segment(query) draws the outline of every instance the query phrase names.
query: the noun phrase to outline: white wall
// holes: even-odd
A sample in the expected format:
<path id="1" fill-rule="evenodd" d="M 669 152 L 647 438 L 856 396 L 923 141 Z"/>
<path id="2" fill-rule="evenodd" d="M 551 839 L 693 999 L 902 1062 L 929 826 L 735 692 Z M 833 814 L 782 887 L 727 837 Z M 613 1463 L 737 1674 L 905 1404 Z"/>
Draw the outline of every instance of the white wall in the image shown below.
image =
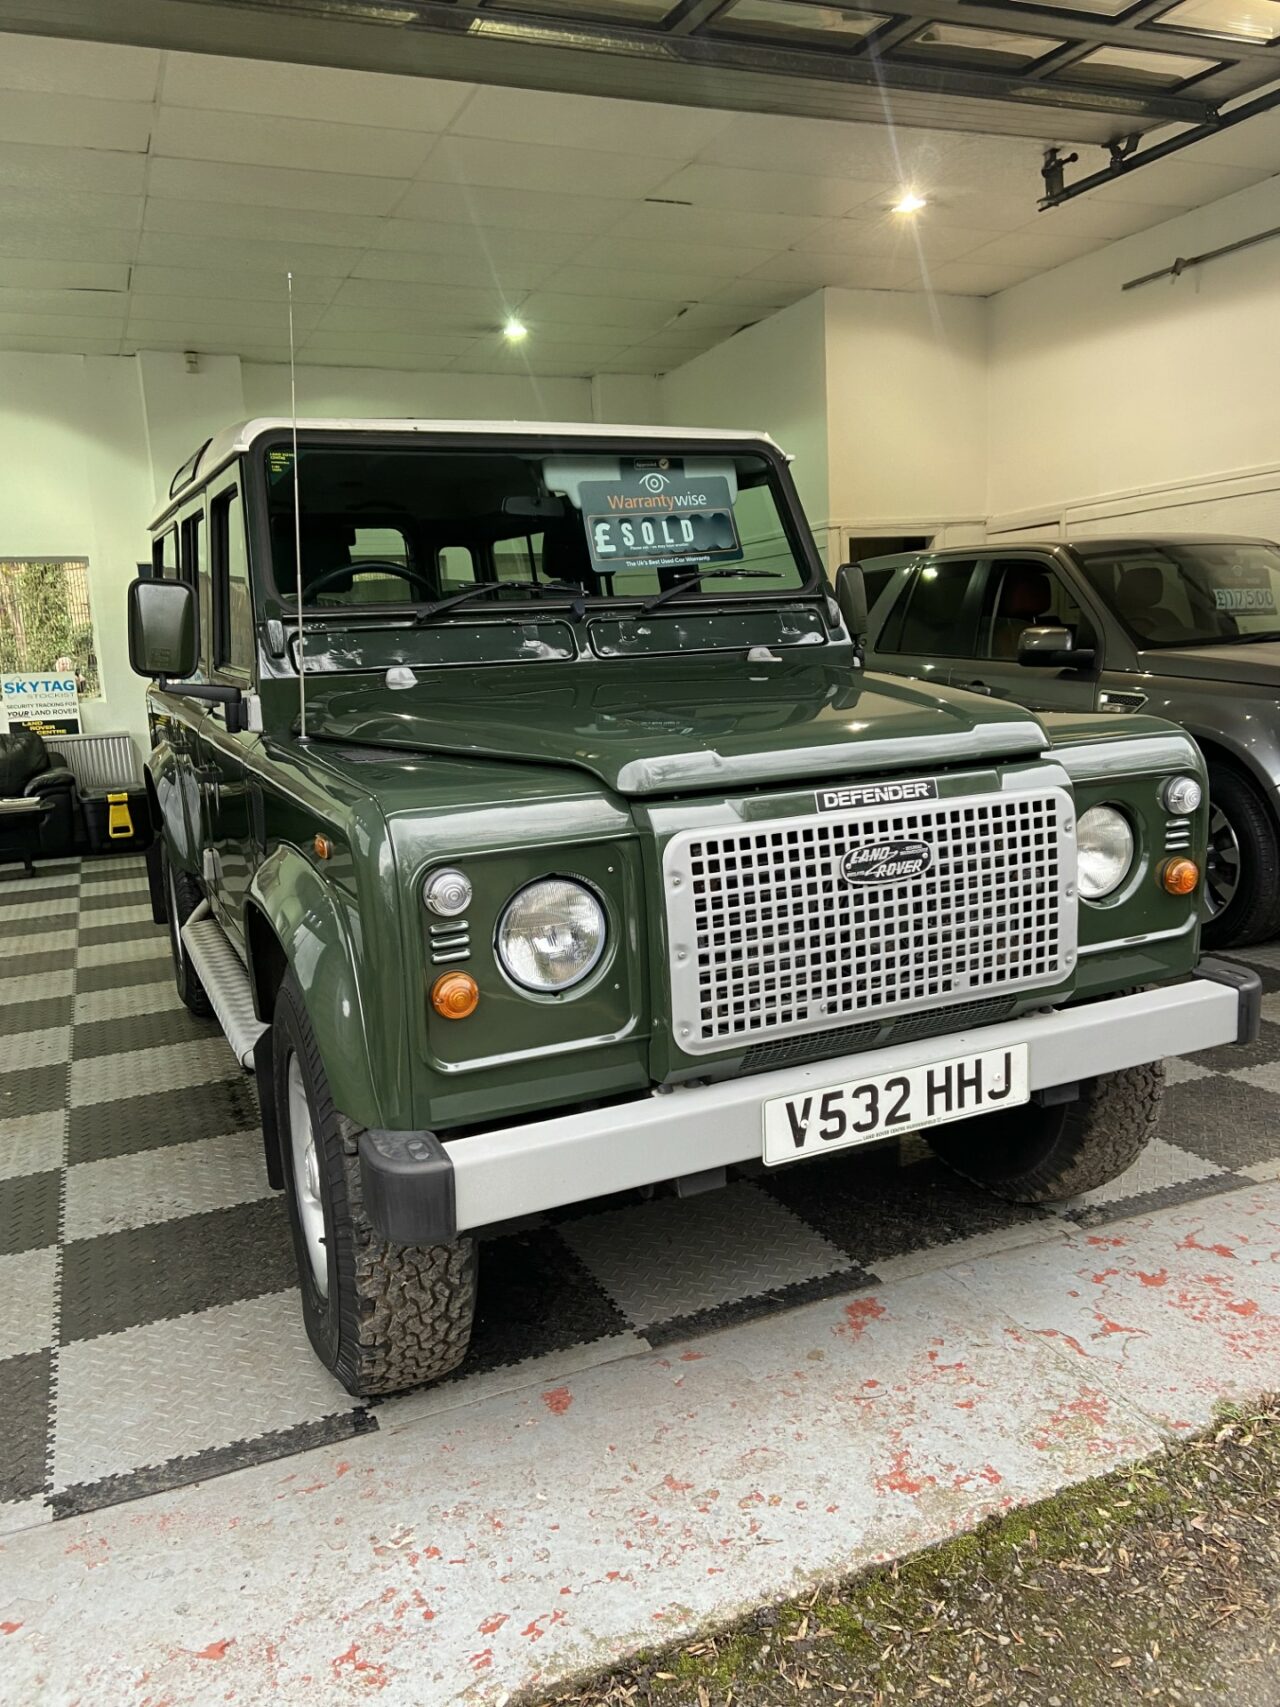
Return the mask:
<path id="1" fill-rule="evenodd" d="M 827 417 L 831 521 L 841 530 L 891 534 L 924 525 L 937 532 L 962 528 L 986 516 L 987 302 L 978 298 L 831 289 L 825 291 Z"/>
<path id="2" fill-rule="evenodd" d="M 993 531 L 1038 522 L 1078 532 L 1167 530 L 1257 532 L 1280 538 L 1280 240 L 1258 245 L 1162 281 L 1125 292 L 1126 281 L 1280 224 L 1280 178 L 1273 179 L 1122 241 L 1007 291 L 991 301 L 989 499 Z M 1140 172 L 1132 192 L 1141 196 Z"/>
<path id="3" fill-rule="evenodd" d="M 794 458 L 792 471 L 811 526 L 821 536 L 830 514 L 827 452 L 825 318 L 821 292 L 770 316 L 664 376 L 660 388 L 664 421 L 672 424 L 766 431 Z"/>

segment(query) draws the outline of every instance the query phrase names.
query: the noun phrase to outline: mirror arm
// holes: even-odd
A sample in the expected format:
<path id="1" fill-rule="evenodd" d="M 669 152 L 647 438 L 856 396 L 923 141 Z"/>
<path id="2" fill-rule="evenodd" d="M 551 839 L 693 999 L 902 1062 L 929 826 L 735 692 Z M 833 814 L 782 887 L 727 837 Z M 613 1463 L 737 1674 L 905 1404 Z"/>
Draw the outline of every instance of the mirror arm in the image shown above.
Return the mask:
<path id="1" fill-rule="evenodd" d="M 158 690 L 182 697 L 186 697 L 222 704 L 227 708 L 226 715 L 228 731 L 236 732 L 248 727 L 243 702 L 243 690 L 238 686 L 226 684 L 183 682 L 174 682 L 162 675 L 155 679 Z"/>

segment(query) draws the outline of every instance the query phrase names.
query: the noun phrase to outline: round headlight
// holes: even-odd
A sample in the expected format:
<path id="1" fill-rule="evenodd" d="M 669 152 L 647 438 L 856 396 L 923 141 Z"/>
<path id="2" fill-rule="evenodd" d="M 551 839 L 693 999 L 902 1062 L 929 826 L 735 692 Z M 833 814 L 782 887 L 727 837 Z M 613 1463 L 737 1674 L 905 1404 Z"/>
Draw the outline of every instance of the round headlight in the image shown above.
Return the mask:
<path id="1" fill-rule="evenodd" d="M 1099 805 L 1089 809 L 1080 816 L 1078 827 L 1078 874 L 1080 894 L 1086 899 L 1097 900 L 1109 895 L 1123 882 L 1131 867 L 1134 854 L 1134 837 L 1125 815 L 1114 807 Z"/>
<path id="2" fill-rule="evenodd" d="M 1176 815 L 1189 815 L 1195 812 L 1201 804 L 1202 790 L 1200 783 L 1194 777 L 1183 775 L 1168 779 L 1162 789 L 1162 803 L 1167 811 Z"/>
<path id="3" fill-rule="evenodd" d="M 603 909 L 590 890 L 567 879 L 550 878 L 537 881 L 520 890 L 509 902 L 498 924 L 496 947 L 503 968 L 514 982 L 531 991 L 552 992 L 564 990 L 582 981 L 597 964 L 605 946 L 606 924 Z"/>
<path id="4" fill-rule="evenodd" d="M 441 917 L 452 918 L 464 913 L 472 898 L 472 884 L 465 874 L 454 868 L 444 868 L 429 875 L 423 883 L 423 900 L 429 910 Z"/>

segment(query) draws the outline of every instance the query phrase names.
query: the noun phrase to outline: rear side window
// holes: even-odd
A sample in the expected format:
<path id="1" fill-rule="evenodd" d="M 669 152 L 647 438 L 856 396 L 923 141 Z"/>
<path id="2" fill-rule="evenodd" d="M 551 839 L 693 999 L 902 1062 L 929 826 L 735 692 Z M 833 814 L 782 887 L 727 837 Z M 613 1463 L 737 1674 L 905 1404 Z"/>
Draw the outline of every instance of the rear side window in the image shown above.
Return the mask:
<path id="1" fill-rule="evenodd" d="M 152 562 L 154 572 L 157 578 L 176 579 L 178 575 L 179 560 L 177 526 L 172 526 L 164 533 L 152 541 Z"/>
<path id="2" fill-rule="evenodd" d="M 991 566 L 981 644 L 978 655 L 994 659 L 1017 659 L 1018 640 L 1024 628 L 1041 623 L 1072 629 L 1077 645 L 1089 647 L 1097 646 L 1092 623 L 1069 586 L 1045 559 L 996 559 Z"/>
<path id="3" fill-rule="evenodd" d="M 253 626 L 243 508 L 238 490 L 234 486 L 218 494 L 210 507 L 216 620 L 215 624 L 214 665 L 247 672 L 251 669 L 253 658 Z"/>
<path id="4" fill-rule="evenodd" d="M 977 609 L 972 593 L 978 570 L 978 559 L 957 559 L 926 563 L 913 572 L 880 641 L 879 650 L 940 656 L 972 656 L 976 647 Z"/>
<path id="5" fill-rule="evenodd" d="M 198 607 L 199 656 L 202 668 L 208 670 L 210 661 L 211 613 L 211 590 L 207 564 L 205 560 L 203 532 L 204 516 L 202 511 L 195 511 L 183 518 L 180 525 L 181 545 L 181 577 L 197 591 Z"/>

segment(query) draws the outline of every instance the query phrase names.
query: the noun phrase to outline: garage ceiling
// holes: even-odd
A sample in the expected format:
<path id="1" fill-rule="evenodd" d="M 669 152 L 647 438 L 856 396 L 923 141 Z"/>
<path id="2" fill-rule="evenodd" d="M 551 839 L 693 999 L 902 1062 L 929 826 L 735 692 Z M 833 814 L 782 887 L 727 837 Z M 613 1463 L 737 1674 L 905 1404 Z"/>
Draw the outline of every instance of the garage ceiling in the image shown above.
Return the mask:
<path id="1" fill-rule="evenodd" d="M 0 348 L 115 354 L 146 348 L 230 352 L 266 362 L 286 359 L 285 270 L 294 269 L 300 357 L 310 363 L 555 374 L 664 371 L 821 285 L 986 294 L 1280 170 L 1280 118 L 1269 114 L 1048 215 L 1035 213 L 1043 145 L 1030 139 L 673 106 L 10 34 L 0 43 Z M 906 187 L 928 196 L 929 208 L 914 222 L 887 211 Z M 530 327 L 526 344 L 508 347 L 498 329 L 512 312 Z"/>

